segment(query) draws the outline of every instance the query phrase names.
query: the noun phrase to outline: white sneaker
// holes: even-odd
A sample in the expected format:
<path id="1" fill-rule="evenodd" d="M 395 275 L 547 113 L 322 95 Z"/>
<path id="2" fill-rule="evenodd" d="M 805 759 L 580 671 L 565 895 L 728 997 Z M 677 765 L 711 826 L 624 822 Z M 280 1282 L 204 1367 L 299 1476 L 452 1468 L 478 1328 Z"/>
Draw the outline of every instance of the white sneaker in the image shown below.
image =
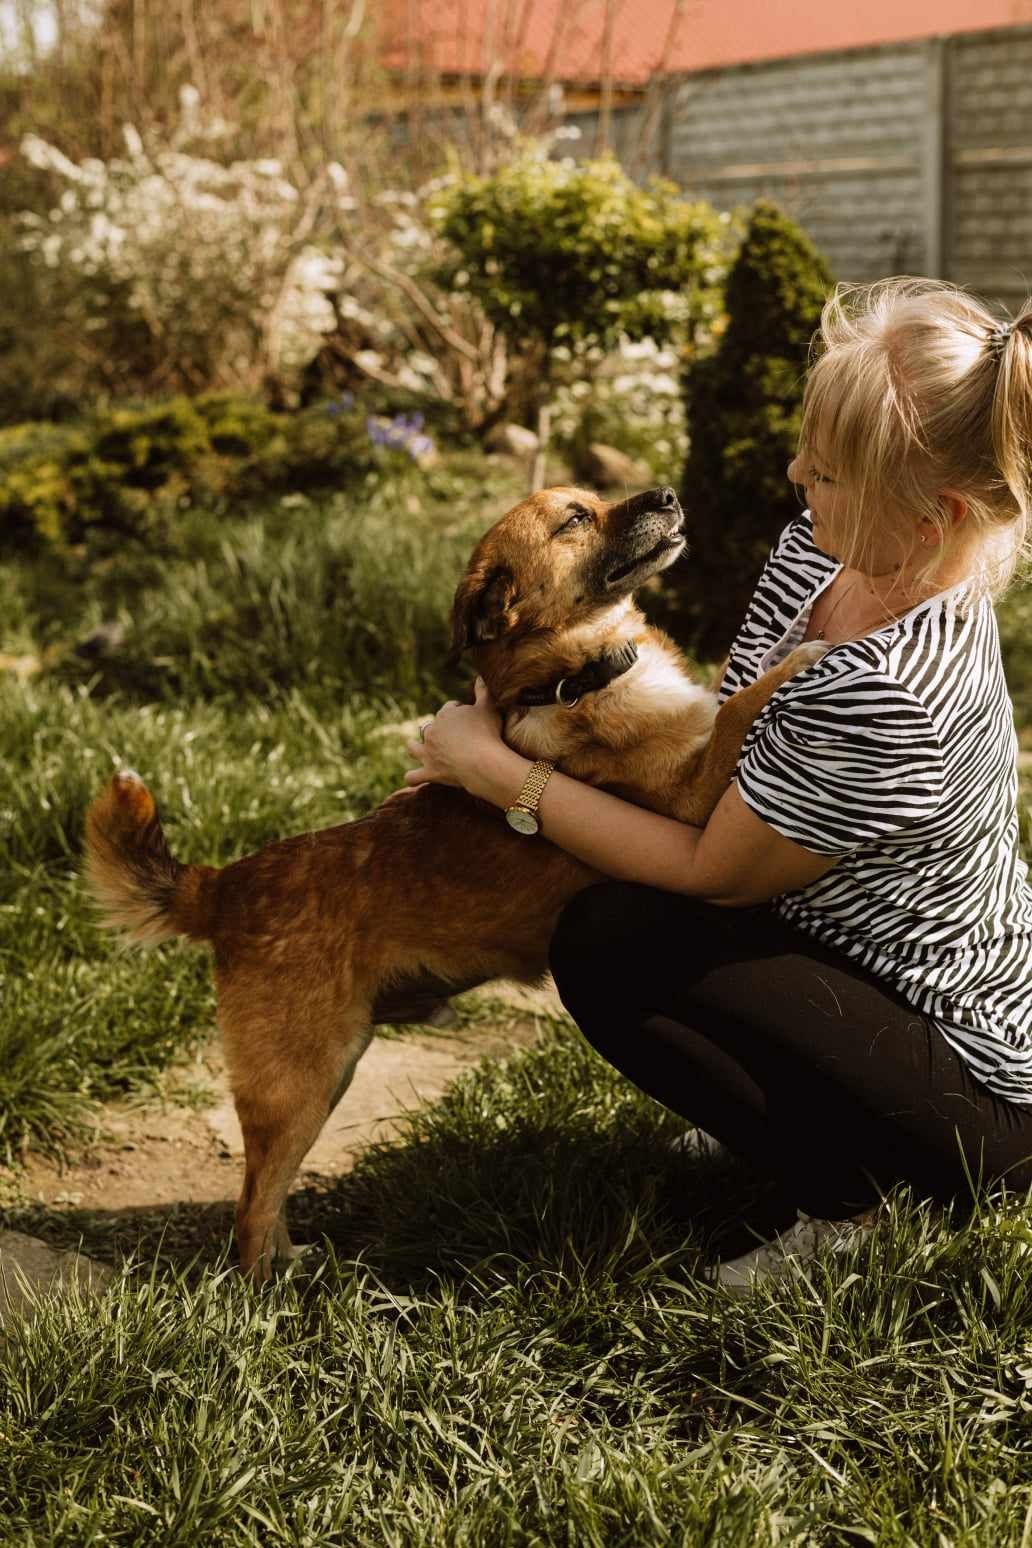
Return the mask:
<path id="1" fill-rule="evenodd" d="M 670 1142 L 669 1148 L 672 1153 L 681 1154 L 691 1160 L 709 1162 L 730 1162 L 733 1158 L 733 1153 L 721 1142 L 701 1129 L 694 1128 L 687 1131 Z"/>
<path id="2" fill-rule="evenodd" d="M 784 1275 L 794 1263 L 814 1259 L 822 1246 L 834 1253 L 845 1251 L 856 1244 L 873 1229 L 877 1210 L 871 1210 L 854 1218 L 841 1220 L 826 1220 L 801 1213 L 797 1222 L 770 1242 L 762 1243 L 746 1254 L 718 1265 L 711 1274 L 712 1282 L 732 1292 L 745 1293 L 762 1279 Z"/>

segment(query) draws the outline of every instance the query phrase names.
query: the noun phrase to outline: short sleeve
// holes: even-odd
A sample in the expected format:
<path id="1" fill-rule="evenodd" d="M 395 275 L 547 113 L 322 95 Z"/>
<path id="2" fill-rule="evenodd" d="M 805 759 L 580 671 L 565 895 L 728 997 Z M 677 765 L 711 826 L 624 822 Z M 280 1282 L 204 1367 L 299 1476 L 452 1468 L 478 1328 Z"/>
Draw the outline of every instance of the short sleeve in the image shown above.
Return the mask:
<path id="1" fill-rule="evenodd" d="M 940 742 L 927 710 L 912 691 L 885 673 L 857 668 L 844 674 L 824 673 L 819 668 L 788 684 L 772 699 L 765 718 L 749 741 L 736 773 L 741 799 L 769 826 L 811 852 L 836 857 L 893 835 L 935 814 L 943 793 L 943 760 Z"/>
<path id="2" fill-rule="evenodd" d="M 783 637 L 812 594 L 838 567 L 837 562 L 817 550 L 813 542 L 810 516 L 808 511 L 792 519 L 782 530 L 768 556 L 731 647 L 718 690 L 718 701 L 722 703 L 734 692 L 754 681 L 760 675 L 761 661 L 766 652 Z"/>

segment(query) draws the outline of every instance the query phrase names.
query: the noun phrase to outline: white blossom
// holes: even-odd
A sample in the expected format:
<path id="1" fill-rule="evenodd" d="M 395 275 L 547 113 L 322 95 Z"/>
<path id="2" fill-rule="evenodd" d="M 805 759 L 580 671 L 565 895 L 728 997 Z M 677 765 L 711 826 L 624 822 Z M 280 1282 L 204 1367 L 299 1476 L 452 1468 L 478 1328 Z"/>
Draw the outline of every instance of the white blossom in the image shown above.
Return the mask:
<path id="1" fill-rule="evenodd" d="M 180 91 L 181 122 L 169 141 L 147 146 L 135 125 L 123 126 L 126 154 L 104 162 L 92 157 L 77 165 L 37 135 L 25 135 L 20 148 L 28 161 L 58 177 L 63 185 L 47 225 L 30 211 L 19 218 L 19 244 L 50 268 L 63 267 L 81 276 L 87 300 L 94 286 L 95 326 L 105 326 L 101 310 L 110 303 L 112 286 L 121 287 L 130 311 L 142 318 L 171 355 L 219 354 L 227 370 L 255 380 L 266 371 L 294 373 L 311 359 L 336 321 L 331 297 L 342 284 L 344 263 L 309 240 L 299 245 L 294 228 L 309 228 L 312 199 L 338 209 L 351 205 L 346 169 L 334 162 L 309 190 L 298 189 L 273 157 L 226 163 L 187 150 L 189 140 L 218 138 L 227 126 L 201 118 L 199 93 L 189 85 Z"/>

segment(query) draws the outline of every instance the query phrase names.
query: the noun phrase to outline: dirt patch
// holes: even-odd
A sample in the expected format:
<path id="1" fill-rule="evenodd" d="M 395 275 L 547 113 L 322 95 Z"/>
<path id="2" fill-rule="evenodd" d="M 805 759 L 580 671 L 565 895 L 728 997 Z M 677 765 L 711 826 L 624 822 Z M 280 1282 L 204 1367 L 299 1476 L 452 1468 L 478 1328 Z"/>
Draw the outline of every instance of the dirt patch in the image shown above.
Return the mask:
<path id="1" fill-rule="evenodd" d="M 88 1251 L 110 1261 L 160 1238 L 183 1252 L 226 1240 L 242 1175 L 242 1144 L 217 1037 L 213 1037 L 193 1060 L 173 1071 L 174 1096 L 164 1101 L 108 1104 L 100 1111 L 90 1140 L 66 1164 L 30 1152 L 18 1169 L 0 1169 L 0 1196 L 8 1222 L 60 1245 L 82 1244 Z M 388 1141 L 403 1132 L 406 1113 L 439 1098 L 457 1076 L 488 1058 L 501 1058 L 535 1041 L 544 1022 L 562 1011 L 553 989 L 532 991 L 509 985 L 494 985 L 482 993 L 498 1004 L 498 1015 L 489 1022 L 447 1032 L 412 1029 L 399 1036 L 376 1037 L 358 1066 L 353 1083 L 304 1162 L 295 1188 L 317 1188 L 349 1171 L 362 1150 L 372 1143 Z"/>

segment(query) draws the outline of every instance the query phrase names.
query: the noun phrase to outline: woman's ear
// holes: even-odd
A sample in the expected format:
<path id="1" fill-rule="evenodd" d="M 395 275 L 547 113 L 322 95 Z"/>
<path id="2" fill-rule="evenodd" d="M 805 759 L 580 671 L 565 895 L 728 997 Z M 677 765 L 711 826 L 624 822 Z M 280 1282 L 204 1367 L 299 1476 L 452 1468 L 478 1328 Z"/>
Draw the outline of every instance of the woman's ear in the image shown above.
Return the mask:
<path id="1" fill-rule="evenodd" d="M 968 511 L 968 502 L 965 496 L 954 490 L 942 490 L 940 496 L 940 502 L 950 527 L 955 531 L 966 518 Z M 918 535 L 922 544 L 940 545 L 944 535 L 933 521 L 923 518 L 918 523 Z"/>
<path id="2" fill-rule="evenodd" d="M 942 502 L 951 524 L 955 529 L 966 518 L 969 506 L 967 498 L 957 491 L 948 489 L 942 491 Z"/>
<path id="3" fill-rule="evenodd" d="M 507 568 L 499 566 L 487 572 L 475 571 L 467 573 L 457 589 L 452 610 L 452 638 L 447 663 L 454 667 L 466 649 L 497 638 L 516 622 L 514 576 Z"/>

